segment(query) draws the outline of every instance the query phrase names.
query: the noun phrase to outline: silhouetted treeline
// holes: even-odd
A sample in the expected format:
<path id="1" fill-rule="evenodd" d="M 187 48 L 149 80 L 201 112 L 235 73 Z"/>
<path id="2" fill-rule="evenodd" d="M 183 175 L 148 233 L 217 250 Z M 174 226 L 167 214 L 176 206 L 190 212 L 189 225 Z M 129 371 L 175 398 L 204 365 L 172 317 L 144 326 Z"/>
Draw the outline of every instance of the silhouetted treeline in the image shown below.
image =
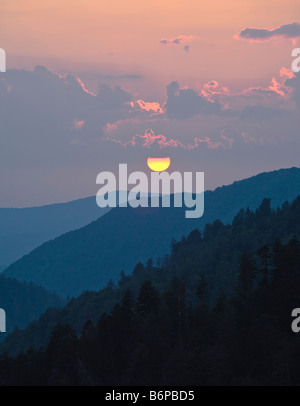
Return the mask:
<path id="1" fill-rule="evenodd" d="M 300 338 L 291 329 L 291 311 L 300 306 L 300 251 L 298 239 L 300 235 L 300 197 L 290 204 L 286 203 L 278 210 L 271 210 L 269 199 L 264 199 L 257 211 L 241 210 L 234 219 L 232 225 L 225 225 L 218 221 L 206 226 L 203 234 L 197 229 L 179 241 L 173 241 L 170 254 L 155 262 L 150 259 L 146 265 L 138 264 L 131 275 L 122 274 L 117 286 L 111 281 L 105 289 L 98 292 L 86 292 L 79 297 L 70 301 L 63 309 L 50 309 L 24 330 L 12 333 L 0 347 L 2 355 L 0 362 L 0 382 L 4 385 L 157 385 L 169 384 L 186 385 L 278 384 L 283 385 L 300 385 L 300 374 L 297 367 L 300 356 Z M 19 354 L 15 359 L 11 356 L 14 352 Z M 21 352 L 16 349 L 27 349 Z"/>
<path id="2" fill-rule="evenodd" d="M 223 294 L 218 297 L 214 306 L 209 306 L 207 300 L 208 287 L 204 276 L 199 279 L 193 290 L 198 299 L 192 303 L 189 299 L 185 282 L 174 278 L 161 294 L 149 280 L 143 283 L 135 299 L 130 289 L 126 291 L 120 304 L 115 305 L 110 314 L 103 314 L 96 324 L 86 321 L 79 338 L 70 325 L 57 325 L 45 350 L 36 351 L 30 350 L 13 359 L 4 354 L 0 361 L 1 385 L 299 385 L 300 338 L 291 329 L 291 310 L 300 306 L 300 242 L 295 236 L 285 245 L 278 239 L 274 244 L 263 246 L 254 253 L 241 255 L 238 282 L 233 296 L 229 298 Z"/>

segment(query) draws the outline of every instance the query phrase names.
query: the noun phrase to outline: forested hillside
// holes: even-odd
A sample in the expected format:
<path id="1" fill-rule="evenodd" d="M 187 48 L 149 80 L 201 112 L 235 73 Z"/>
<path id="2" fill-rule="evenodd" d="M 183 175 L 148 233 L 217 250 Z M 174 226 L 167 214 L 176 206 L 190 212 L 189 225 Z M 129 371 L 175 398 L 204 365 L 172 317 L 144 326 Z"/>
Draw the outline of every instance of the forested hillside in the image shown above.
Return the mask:
<path id="1" fill-rule="evenodd" d="M 3 355 L 0 361 L 1 383 L 5 385 L 198 385 L 300 385 L 299 365 L 300 353 L 300 340 L 291 330 L 291 311 L 299 305 L 300 273 L 300 241 L 293 237 L 285 246 L 278 239 L 273 245 L 265 245 L 252 254 L 244 254 L 240 260 L 238 283 L 232 296 L 220 295 L 213 307 L 209 307 L 207 300 L 207 281 L 202 277 L 194 288 L 198 300 L 190 302 L 185 281 L 174 278 L 161 293 L 148 281 L 143 282 L 136 299 L 128 289 L 119 304 L 115 306 L 109 315 L 103 314 L 96 324 L 86 321 L 79 338 L 70 325 L 56 325 L 45 351 L 30 351 L 20 354 L 15 360 Z"/>
<path id="2" fill-rule="evenodd" d="M 44 311 L 50 307 L 55 307 L 64 305 L 65 301 L 54 293 L 48 291 L 42 287 L 34 285 L 33 283 L 27 283 L 21 282 L 12 278 L 7 278 L 0 274 L 0 308 L 4 309 L 6 313 L 6 330 L 8 333 L 13 331 L 16 327 L 20 329 L 25 327 L 32 321 L 40 316 Z M 8 334 L 0 332 L 0 340 L 3 341 Z"/>
<path id="3" fill-rule="evenodd" d="M 271 209 L 269 200 L 265 199 L 256 211 L 242 210 L 236 215 L 231 225 L 224 225 L 219 221 L 207 225 L 202 233 L 198 230 L 192 231 L 187 238 L 183 237 L 180 241 L 173 241 L 171 245 L 171 253 L 156 263 L 149 259 L 146 265 L 138 264 L 130 276 L 122 275 L 116 287 L 111 281 L 106 288 L 98 292 L 86 292 L 79 297 L 70 301 L 65 308 L 46 311 L 37 322 L 33 323 L 23 331 L 13 332 L 0 347 L 1 353 L 7 352 L 15 356 L 22 350 L 26 351 L 30 347 L 37 349 L 46 347 L 55 324 L 69 324 L 78 335 L 89 319 L 95 326 L 104 312 L 108 313 L 119 303 L 126 292 L 130 291 L 134 302 L 138 299 L 142 285 L 148 280 L 160 298 L 161 308 L 159 312 L 167 312 L 164 299 L 166 292 L 176 285 L 184 290 L 184 312 L 193 310 L 199 301 L 199 292 L 205 288 L 205 300 L 208 312 L 212 312 L 224 296 L 229 304 L 237 294 L 239 285 L 239 271 L 245 257 L 252 264 L 251 253 L 254 253 L 253 262 L 253 274 L 249 283 L 256 289 L 265 284 L 271 289 L 268 294 L 272 295 L 274 285 L 268 286 L 274 275 L 275 259 L 273 253 L 276 246 L 278 253 L 281 245 L 288 244 L 282 251 L 282 273 L 289 266 L 293 272 L 289 277 L 294 285 L 295 293 L 299 288 L 296 270 L 299 265 L 297 258 L 288 265 L 286 252 L 299 244 L 293 236 L 300 237 L 300 196 L 294 202 L 285 204 L 279 209 Z M 293 306 L 298 307 L 294 296 L 287 291 L 288 300 L 293 300 Z M 268 303 L 263 311 L 270 311 Z M 116 336 L 116 340 L 121 341 L 124 337 Z M 262 268 L 266 277 L 262 279 Z M 287 323 L 291 322 L 289 313 Z M 222 321 L 227 318 L 222 316 Z"/>

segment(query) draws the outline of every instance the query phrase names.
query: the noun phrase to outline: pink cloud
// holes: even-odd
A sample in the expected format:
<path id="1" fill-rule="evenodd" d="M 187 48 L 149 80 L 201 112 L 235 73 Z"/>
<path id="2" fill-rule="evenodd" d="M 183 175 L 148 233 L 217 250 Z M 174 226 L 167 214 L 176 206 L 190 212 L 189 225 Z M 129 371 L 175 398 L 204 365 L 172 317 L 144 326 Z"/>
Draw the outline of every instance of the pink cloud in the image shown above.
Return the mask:
<path id="1" fill-rule="evenodd" d="M 134 118 L 127 118 L 129 119 L 119 120 L 113 123 L 106 123 L 106 124 L 103 129 L 105 134 L 108 134 L 114 132 L 118 130 L 120 126 L 125 125 L 127 125 L 136 124 L 140 122 L 138 119 Z"/>
<path id="2" fill-rule="evenodd" d="M 148 112 L 156 113 L 161 114 L 163 113 L 163 109 L 162 108 L 158 102 L 147 102 L 141 99 L 140 99 L 133 102 L 130 103 L 130 104 L 132 108 L 136 108 L 136 109 Z"/>
<path id="3" fill-rule="evenodd" d="M 214 80 L 203 85 L 203 89 L 208 93 L 213 95 L 226 94 L 226 95 L 230 94 L 229 88 L 220 86 L 218 82 Z"/>
<path id="4" fill-rule="evenodd" d="M 84 120 L 75 120 L 74 123 L 74 128 L 77 129 L 78 129 L 82 128 L 85 123 Z"/>
<path id="5" fill-rule="evenodd" d="M 107 141 L 111 141 L 120 145 L 123 147 L 131 146 L 134 147 L 140 142 L 142 147 L 149 148 L 154 144 L 157 143 L 159 147 L 163 148 L 167 147 L 176 148 L 178 147 L 187 150 L 191 150 L 197 148 L 201 144 L 206 144 L 208 148 L 214 149 L 219 147 L 228 148 L 232 148 L 233 139 L 229 139 L 224 135 L 224 131 L 221 132 L 220 137 L 227 142 L 225 146 L 222 141 L 214 142 L 208 137 L 201 139 L 197 137 L 194 138 L 194 142 L 192 143 L 185 144 L 180 141 L 176 139 L 171 138 L 168 140 L 166 136 L 161 134 L 157 134 L 151 129 L 147 129 L 143 135 L 138 134 L 134 136 L 127 142 L 122 142 L 120 139 L 106 138 Z"/>
<path id="6" fill-rule="evenodd" d="M 79 77 L 76 77 L 76 81 L 78 82 L 81 87 L 83 91 L 93 96 L 96 96 L 96 94 L 87 90 L 84 84 Z"/>
<path id="7" fill-rule="evenodd" d="M 280 96 L 284 98 L 288 97 L 291 93 L 292 89 L 286 86 L 284 82 L 282 83 L 279 82 L 273 77 L 269 86 L 265 88 L 263 87 L 253 87 L 246 89 L 242 92 L 243 95 L 247 96 L 258 96 L 266 98 L 269 96 L 269 97 L 273 95 Z M 280 76 L 283 77 L 288 77 L 289 79 L 290 75 L 289 70 L 285 68 L 281 68 L 280 72 Z"/>
<path id="8" fill-rule="evenodd" d="M 224 133 L 225 133 L 225 130 L 222 130 L 220 135 L 222 139 L 224 139 L 228 144 L 228 148 L 232 148 L 232 143 L 233 145 L 234 139 L 232 138 L 226 137 Z"/>
<path id="9" fill-rule="evenodd" d="M 273 91 L 279 95 L 284 97 L 286 95 L 284 91 L 285 86 L 281 84 L 274 78 L 272 78 L 271 85 L 269 87 L 270 90 Z"/>
<path id="10" fill-rule="evenodd" d="M 296 77 L 296 76 L 292 70 L 290 69 L 288 69 L 284 67 L 282 68 L 281 68 L 280 72 L 280 76 L 283 77 L 287 77 L 285 78 L 291 79 L 295 77 Z"/>

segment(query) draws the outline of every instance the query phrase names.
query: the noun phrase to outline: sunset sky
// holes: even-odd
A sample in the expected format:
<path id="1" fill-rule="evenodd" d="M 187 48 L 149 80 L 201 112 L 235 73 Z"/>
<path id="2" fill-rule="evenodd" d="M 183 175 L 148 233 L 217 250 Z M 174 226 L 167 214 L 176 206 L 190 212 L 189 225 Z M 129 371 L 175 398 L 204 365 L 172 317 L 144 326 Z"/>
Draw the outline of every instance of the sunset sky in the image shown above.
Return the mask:
<path id="1" fill-rule="evenodd" d="M 0 45 L 7 53 L 7 73 L 0 73 L 0 207 L 19 207 L 60 202 L 95 194 L 97 190 L 95 178 L 102 170 L 117 171 L 119 163 L 127 163 L 132 170 L 147 170 L 147 156 L 171 156 L 170 170 L 204 170 L 206 187 L 210 189 L 265 171 L 299 165 L 300 131 L 300 78 L 291 72 L 292 50 L 300 46 L 300 0 L 237 0 L 201 2 L 197 0 L 138 0 L 84 0 L 2 0 L 0 4 Z"/>

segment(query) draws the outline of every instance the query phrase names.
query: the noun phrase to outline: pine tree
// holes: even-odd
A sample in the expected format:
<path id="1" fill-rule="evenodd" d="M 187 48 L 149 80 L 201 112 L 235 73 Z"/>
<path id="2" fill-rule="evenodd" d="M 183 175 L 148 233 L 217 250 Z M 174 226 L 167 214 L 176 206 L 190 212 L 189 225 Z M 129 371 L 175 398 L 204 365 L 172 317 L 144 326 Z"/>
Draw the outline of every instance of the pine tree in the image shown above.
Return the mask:
<path id="1" fill-rule="evenodd" d="M 196 288 L 196 294 L 200 302 L 205 302 L 207 298 L 207 294 L 208 292 L 207 287 L 208 289 L 208 284 L 203 274 L 200 279 L 199 283 Z"/>
<path id="2" fill-rule="evenodd" d="M 159 305 L 160 299 L 158 291 L 153 287 L 152 283 L 148 280 L 143 283 L 140 289 L 139 295 L 137 301 L 137 313 L 143 316 L 146 316 L 152 313 L 156 315 L 158 314 Z"/>
<path id="3" fill-rule="evenodd" d="M 238 284 L 238 289 L 239 293 L 242 298 L 246 297 L 249 295 L 253 288 L 253 284 L 256 276 L 257 270 L 256 260 L 255 259 L 253 254 L 244 254 L 241 256 L 240 263 L 240 270 Z"/>

